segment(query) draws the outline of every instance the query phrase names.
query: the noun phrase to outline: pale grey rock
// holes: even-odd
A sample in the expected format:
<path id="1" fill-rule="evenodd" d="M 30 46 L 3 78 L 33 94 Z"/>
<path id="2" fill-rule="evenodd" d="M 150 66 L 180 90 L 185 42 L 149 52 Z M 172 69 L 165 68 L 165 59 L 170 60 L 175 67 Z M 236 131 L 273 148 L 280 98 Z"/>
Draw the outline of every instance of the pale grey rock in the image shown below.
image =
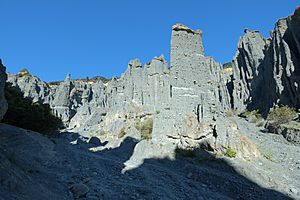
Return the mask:
<path id="1" fill-rule="evenodd" d="M 254 93 L 258 87 L 262 78 L 258 76 L 265 54 L 265 49 L 267 45 L 267 40 L 263 38 L 263 36 L 257 31 L 253 31 L 246 29 L 244 36 L 240 37 L 238 44 L 238 49 L 236 53 L 236 57 L 234 59 L 233 72 L 234 86 L 233 84 L 234 89 L 232 94 L 234 109 L 241 111 L 245 109 L 247 105 L 251 100 L 251 98 L 255 98 Z"/>
<path id="2" fill-rule="evenodd" d="M 7 80 L 7 76 L 5 70 L 6 72 L 6 68 L 3 65 L 1 59 L 0 60 L 0 121 L 1 121 L 6 112 L 8 107 L 5 97 L 5 91 L 4 93 L 6 78 Z"/>
<path id="3" fill-rule="evenodd" d="M 100 81 L 93 82 L 78 80 L 71 80 L 70 75 L 49 92 L 51 108 L 56 116 L 60 117 L 66 126 L 87 132 L 90 127 L 97 128 L 110 134 L 112 140 L 116 138 L 123 128 L 132 130 L 136 121 L 147 119 L 151 115 L 154 121 L 152 136 L 152 140 L 164 143 L 169 140 L 175 140 L 177 144 L 183 148 L 197 147 L 203 142 L 208 143 L 213 150 L 219 151 L 224 150 L 227 131 L 224 116 L 226 111 L 231 108 L 230 96 L 226 87 L 228 81 L 221 65 L 209 57 L 205 57 L 202 42 L 202 30 L 195 31 L 181 24 L 173 25 L 171 44 L 171 66 L 169 67 L 163 56 L 154 58 L 143 66 L 138 59 L 131 60 L 126 70 L 119 78 L 115 77 L 105 84 Z M 28 96 L 36 96 L 47 101 L 44 97 L 31 92 Z M 34 88 L 32 83 L 28 82 L 30 88 Z M 169 151 L 171 154 L 174 149 L 170 147 Z"/>
<path id="4" fill-rule="evenodd" d="M 23 94 L 24 97 L 28 97 L 32 99 L 33 102 L 41 102 L 45 103 L 50 104 L 53 98 L 51 89 L 47 83 L 41 80 L 37 77 L 30 74 L 21 75 L 19 74 L 13 75 L 15 74 L 8 74 L 8 77 L 7 82 L 11 84 L 14 87 L 16 87 L 20 89 Z"/>
<path id="5" fill-rule="evenodd" d="M 69 73 L 66 77 L 65 81 L 61 83 L 58 87 L 53 100 L 51 103 L 51 106 L 53 110 L 55 115 L 60 118 L 64 124 L 68 125 L 70 119 L 75 115 L 75 111 L 74 107 L 77 107 L 76 90 L 72 81 L 71 80 L 70 74 Z"/>
<path id="6" fill-rule="evenodd" d="M 164 92 L 169 89 L 169 72 L 167 63 L 161 55 L 161 57 L 155 58 L 150 62 L 143 67 L 139 60 L 136 59 L 129 62 L 128 66 L 126 70 L 119 79 L 114 78 L 107 86 L 107 92 L 108 106 L 109 108 L 118 109 L 131 102 L 135 104 L 146 108 L 150 111 L 158 110 L 168 105 L 169 93 Z"/>
<path id="7" fill-rule="evenodd" d="M 197 147 L 208 138 L 213 137 L 217 137 L 215 133 L 223 134 L 222 129 L 216 126 L 216 121 L 220 120 L 224 114 L 230 107 L 230 98 L 228 93 L 223 75 L 223 71 L 222 66 L 210 57 L 205 57 L 203 51 L 201 31 L 194 31 L 184 26 L 178 24 L 173 27 L 171 43 L 171 51 L 170 86 L 167 91 L 170 100 L 169 107 L 156 116 L 154 120 L 153 135 L 154 140 L 162 141 L 166 137 L 171 140 L 176 141 L 181 148 L 186 148 Z M 217 147 L 212 144 L 213 150 L 217 150 Z"/>
<path id="8" fill-rule="evenodd" d="M 52 179 L 47 181 L 67 183 L 69 178 L 78 178 L 82 169 L 85 174 L 94 174 L 98 184 L 82 183 L 73 185 L 71 189 L 75 197 L 81 197 L 87 194 L 103 192 L 108 198 L 111 191 L 123 191 L 123 187 L 131 192 L 133 180 L 145 180 L 136 173 L 133 177 L 119 174 L 140 166 L 141 174 L 146 173 L 152 186 L 156 184 L 158 179 L 152 179 L 152 175 L 159 174 L 162 184 L 170 180 L 169 176 L 176 180 L 178 175 L 185 175 L 177 180 L 185 184 L 188 164 L 179 167 L 180 162 L 176 162 L 174 152 L 176 148 L 192 149 L 199 148 L 223 155 L 230 146 L 237 152 L 237 157 L 246 160 L 242 169 L 237 167 L 240 174 L 246 174 L 265 187 L 273 187 L 271 168 L 282 179 L 278 186 L 282 190 L 288 182 L 283 175 L 288 167 L 267 163 L 251 140 L 261 140 L 256 142 L 262 148 L 268 136 L 259 134 L 257 128 L 236 119 L 228 119 L 225 114 L 228 109 L 233 108 L 240 110 L 247 106 L 264 106 L 271 107 L 274 103 L 297 102 L 298 97 L 291 95 L 297 87 L 293 81 L 297 82 L 299 43 L 298 27 L 299 9 L 292 16 L 279 22 L 270 39 L 265 39 L 256 31 L 245 30 L 245 35 L 240 39 L 237 56 L 234 60 L 233 90 L 229 93 L 226 87 L 232 79 L 224 73 L 222 66 L 211 58 L 204 55 L 201 31 L 195 31 L 181 24 L 174 25 L 172 31 L 170 68 L 162 56 L 156 57 L 143 66 L 138 59 L 130 61 L 126 70 L 119 78 L 115 77 L 107 83 L 96 81 L 71 80 L 70 75 L 55 87 L 45 88 L 42 94 L 35 88 L 44 88 L 44 84 L 38 79 L 25 77 L 23 81 L 17 80 L 11 81 L 30 97 L 43 102 L 49 102 L 55 115 L 60 117 L 72 132 L 82 134 L 73 141 L 58 141 L 57 145 L 49 141 L 42 145 L 42 138 L 34 133 L 28 140 L 28 135 L 19 130 L 18 137 L 26 137 L 27 145 L 10 145 L 10 152 L 14 152 L 16 147 L 21 155 L 16 158 L 31 167 L 50 172 Z M 141 139 L 136 122 L 154 119 L 152 139 L 131 142 L 130 146 L 123 150 L 122 143 L 130 137 Z M 47 193 L 39 193 L 40 197 L 53 195 L 53 199 L 59 199 L 56 195 L 62 196 L 69 200 L 69 196 L 60 188 L 44 187 L 44 179 L 40 179 L 38 189 L 30 188 L 27 200 L 33 192 L 41 189 Z M 4 125 L 0 132 L 3 144 L 19 141 L 13 137 L 9 140 L 3 131 L 16 134 L 14 129 Z M 105 147 L 90 149 L 93 153 L 81 150 L 90 142 L 97 145 L 99 141 L 96 137 L 103 138 L 106 143 Z M 160 166 L 143 163 L 152 158 L 159 158 L 171 166 L 166 170 Z M 34 165 L 24 159 L 30 151 L 38 152 L 38 156 L 43 162 L 30 157 Z M 5 167 L 9 173 L 14 174 L 16 166 L 5 158 Z M 5 189 L 21 187 L 12 179 L 5 184 Z M 189 183 L 199 176 L 198 181 L 202 180 L 201 173 L 191 172 Z M 297 159 L 296 149 L 286 144 L 285 149 L 293 154 L 293 158 Z M 298 170 L 288 178 L 298 186 Z M 228 181 L 220 184 L 218 179 L 210 186 L 221 188 L 228 185 Z M 230 185 L 244 184 L 243 179 L 235 183 L 225 172 Z M 186 198 L 187 191 L 180 197 L 170 192 L 168 198 Z M 219 180 L 225 174 L 214 170 Z M 269 148 L 277 151 L 281 150 L 277 143 L 273 142 L 276 148 Z M 172 189 L 165 190 L 176 191 L 177 184 L 173 184 Z M 121 179 L 120 185 L 115 183 L 116 177 Z M 161 191 L 148 187 L 149 191 L 153 192 Z M 22 183 L 32 183 L 32 181 L 18 180 Z M 259 159 L 259 162 L 250 162 L 252 158 Z M 198 187 L 195 191 L 189 187 L 184 189 L 200 192 Z M 128 150 L 132 150 L 133 154 L 128 156 Z M 110 151 L 99 151 L 110 148 L 114 149 Z M 230 159 L 231 164 L 236 164 L 234 159 Z M 118 135 L 124 129 L 125 135 Z M 271 99 L 261 99 L 267 95 Z M 108 175 L 103 182 L 103 174 Z M 252 173 L 259 168 L 258 174 Z M 288 133 L 294 137 L 296 133 Z M 295 86 L 288 85 L 291 81 Z M 48 166 L 47 171 L 42 165 Z M 243 132 L 250 137 L 244 137 Z M 78 183 L 77 179 L 71 183 Z M 61 175 L 68 174 L 67 178 Z M 255 129 L 255 134 L 250 133 Z M 211 197 L 216 198 L 215 193 Z"/>
<path id="9" fill-rule="evenodd" d="M 186 56 L 196 54 L 204 55 L 204 51 L 202 43 L 202 31 L 200 30 L 193 30 L 182 24 L 176 24 L 172 27 L 173 32 L 172 30 L 171 50 L 171 54 L 173 54 L 173 58 L 171 58 L 171 67 L 174 67 L 172 66 L 173 62 L 175 64 L 177 58 L 179 59 Z"/>

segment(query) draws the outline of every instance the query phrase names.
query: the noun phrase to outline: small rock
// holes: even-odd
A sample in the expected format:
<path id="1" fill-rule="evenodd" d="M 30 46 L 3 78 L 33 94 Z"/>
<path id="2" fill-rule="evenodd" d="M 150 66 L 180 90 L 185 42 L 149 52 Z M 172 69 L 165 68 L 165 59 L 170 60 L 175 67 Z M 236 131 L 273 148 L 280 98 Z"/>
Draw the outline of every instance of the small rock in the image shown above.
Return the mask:
<path id="1" fill-rule="evenodd" d="M 93 176 L 94 174 L 95 176 L 99 174 L 97 172 L 93 172 Z"/>
<path id="2" fill-rule="evenodd" d="M 295 188 L 290 188 L 290 192 L 294 193 L 295 194 L 299 193 L 297 192 L 299 191 Z"/>
<path id="3" fill-rule="evenodd" d="M 189 174 L 188 172 L 187 178 L 191 179 L 193 175 L 194 174 L 190 172 Z"/>
<path id="4" fill-rule="evenodd" d="M 82 183 L 87 183 L 92 179 L 88 177 L 86 179 L 85 177 L 82 181 Z"/>
<path id="5" fill-rule="evenodd" d="M 70 190 L 73 194 L 75 198 L 85 197 L 88 192 L 89 192 L 89 188 L 84 184 L 80 183 L 76 184 L 75 184 L 70 187 Z"/>

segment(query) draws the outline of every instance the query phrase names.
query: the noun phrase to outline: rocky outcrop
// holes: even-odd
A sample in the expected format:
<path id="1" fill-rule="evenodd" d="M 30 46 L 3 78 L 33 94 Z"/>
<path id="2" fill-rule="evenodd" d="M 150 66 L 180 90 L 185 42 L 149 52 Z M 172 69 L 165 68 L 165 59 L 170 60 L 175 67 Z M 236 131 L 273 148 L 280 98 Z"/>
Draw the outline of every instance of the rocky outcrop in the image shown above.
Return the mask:
<path id="1" fill-rule="evenodd" d="M 68 74 L 64 82 L 61 83 L 58 87 L 54 96 L 54 100 L 51 104 L 51 106 L 56 116 L 60 117 L 65 124 L 68 124 L 69 120 L 75 115 L 75 111 L 74 107 L 78 106 L 77 105 L 76 96 L 77 96 L 77 92 L 72 81 L 71 80 L 70 74 Z"/>
<path id="2" fill-rule="evenodd" d="M 237 55 L 234 59 L 235 64 L 234 71 L 234 93 L 233 97 L 234 101 L 234 107 L 238 109 L 243 109 L 246 105 L 250 110 L 256 108 L 260 109 L 262 113 L 266 115 L 271 107 L 275 105 L 287 105 L 299 109 L 300 107 L 299 81 L 300 67 L 300 37 L 299 33 L 300 21 L 300 9 L 299 7 L 295 10 L 294 14 L 286 18 L 280 20 L 276 23 L 275 28 L 269 39 L 264 39 L 258 32 L 246 30 L 246 34 L 240 39 L 238 47 Z"/>
<path id="3" fill-rule="evenodd" d="M 143 67 L 139 60 L 136 59 L 129 62 L 127 69 L 121 76 L 119 79 L 114 78 L 111 82 L 108 83 L 107 90 L 107 95 L 108 107 L 121 107 L 127 104 L 132 102 L 138 106 L 141 106 L 150 111 L 154 111 L 160 109 L 164 106 L 169 103 L 169 93 L 167 92 L 169 89 L 169 72 L 168 65 L 163 56 L 160 56 L 153 59 Z"/>
<path id="4" fill-rule="evenodd" d="M 238 48 L 234 62 L 233 68 L 234 78 L 235 79 L 234 84 L 233 96 L 234 102 L 233 100 L 234 109 L 241 110 L 245 109 L 247 105 L 254 97 L 256 89 L 260 86 L 260 81 L 261 77 L 258 76 L 261 65 L 265 55 L 265 49 L 268 43 L 258 31 L 253 31 L 246 29 L 245 31 L 245 35 L 240 38 L 238 44 Z"/>
<path id="5" fill-rule="evenodd" d="M 239 138 L 238 130 L 233 123 L 226 119 L 225 113 L 231 107 L 230 96 L 226 86 L 229 80 L 224 74 L 222 65 L 213 60 L 213 58 L 205 56 L 202 41 L 202 30 L 193 30 L 181 24 L 177 24 L 172 27 L 171 52 L 170 58 L 171 62 L 169 67 L 163 56 L 153 58 L 150 62 L 143 66 L 138 59 L 131 60 L 126 70 L 119 78 L 115 77 L 105 84 L 101 80 L 95 81 L 72 80 L 69 74 L 64 81 L 57 83 L 55 87 L 51 87 L 31 77 L 21 77 L 22 81 L 17 77 L 9 80 L 19 86 L 20 90 L 25 90 L 25 94 L 32 97 L 50 104 L 54 114 L 62 119 L 66 126 L 70 128 L 76 128 L 79 132 L 83 131 L 109 133 L 111 137 L 123 138 L 124 132 L 136 134 L 140 132 L 140 139 L 144 137 L 142 131 L 147 128 L 147 138 L 150 138 L 158 144 L 163 143 L 171 143 L 176 145 L 165 145 L 169 148 L 165 152 L 172 152 L 176 147 L 185 148 L 195 148 L 202 147 L 212 151 L 224 152 L 230 145 L 238 148 L 242 141 Z M 150 120 L 154 123 L 149 127 L 137 127 Z M 43 88 L 42 93 L 30 91 L 35 88 Z"/>
<path id="6" fill-rule="evenodd" d="M 274 130 L 275 133 L 280 134 L 288 141 L 295 144 L 300 144 L 300 126 L 299 122 L 291 121 L 292 122 L 287 122 L 289 123 L 279 125 L 279 127 Z"/>
<path id="7" fill-rule="evenodd" d="M 230 107 L 230 100 L 223 74 L 222 66 L 210 57 L 205 57 L 202 44 L 202 34 L 201 30 L 195 31 L 179 24 L 173 26 L 171 44 L 171 52 L 170 59 L 171 59 L 169 96 L 170 100 L 169 107 L 159 114 L 155 116 L 153 129 L 154 139 L 164 140 L 164 137 L 176 143 L 181 148 L 193 148 L 201 146 L 213 151 L 223 151 L 227 146 L 225 137 L 220 137 L 217 135 L 226 135 L 226 127 L 231 125 L 224 120 L 224 114 Z"/>
<path id="8" fill-rule="evenodd" d="M 6 68 L 2 65 L 2 62 L 0 58 L 0 121 L 1 121 L 7 110 L 8 105 L 7 104 L 6 100 L 5 99 L 5 92 L 4 94 L 5 83 L 7 78 L 6 71 L 5 73 Z"/>
<path id="9" fill-rule="evenodd" d="M 27 71 L 25 72 L 27 73 L 21 72 L 16 75 L 12 74 L 8 74 L 8 78 L 7 81 L 14 87 L 16 87 L 20 89 L 24 95 L 24 97 L 28 97 L 32 99 L 33 103 L 39 101 L 45 103 L 49 103 L 53 100 L 52 99 L 51 89 L 47 83 L 41 80 L 37 77 L 32 75 Z"/>

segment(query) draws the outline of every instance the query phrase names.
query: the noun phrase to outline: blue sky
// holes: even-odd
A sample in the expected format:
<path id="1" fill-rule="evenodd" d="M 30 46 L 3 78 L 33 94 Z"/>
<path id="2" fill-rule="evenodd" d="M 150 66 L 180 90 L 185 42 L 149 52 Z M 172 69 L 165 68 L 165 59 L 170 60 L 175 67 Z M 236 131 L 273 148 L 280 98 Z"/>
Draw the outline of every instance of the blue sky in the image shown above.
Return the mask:
<path id="1" fill-rule="evenodd" d="M 136 0 L 24 0 L 0 0 L 0 57 L 9 72 L 15 73 L 25 67 L 33 74 L 47 81 L 64 79 L 68 71 L 75 78 L 98 75 L 109 77 L 115 75 L 119 76 L 126 68 L 129 60 L 138 58 L 144 63 L 151 60 L 155 56 L 162 54 L 169 60 L 169 51 L 171 28 L 173 24 L 180 22 L 194 29 L 203 29 L 203 41 L 206 55 L 212 56 L 219 62 L 223 63 L 231 60 L 235 53 L 239 36 L 243 35 L 244 28 L 259 30 L 265 36 L 269 36 L 269 31 L 273 29 L 277 19 L 285 17 L 292 13 L 299 2 L 295 0 L 211 0 L 207 1 L 195 0 L 154 0 L 148 1 Z"/>

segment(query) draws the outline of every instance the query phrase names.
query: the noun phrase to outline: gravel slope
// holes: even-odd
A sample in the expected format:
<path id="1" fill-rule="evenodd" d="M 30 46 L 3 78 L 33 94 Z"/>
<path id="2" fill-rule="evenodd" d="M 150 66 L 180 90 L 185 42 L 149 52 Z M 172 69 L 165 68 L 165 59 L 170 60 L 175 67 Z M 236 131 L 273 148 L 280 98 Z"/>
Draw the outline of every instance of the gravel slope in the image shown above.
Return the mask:
<path id="1" fill-rule="evenodd" d="M 75 133 L 66 133 L 50 139 L 36 133 L 0 123 L 0 156 L 1 160 L 0 167 L 0 200 L 25 199 L 31 200 L 50 199 L 110 199 L 288 199 L 297 198 L 295 191 L 299 191 L 296 181 L 299 180 L 299 168 L 293 173 L 286 175 L 291 172 L 287 169 L 290 165 L 284 165 L 290 160 L 282 156 L 285 164 L 274 163 L 266 159 L 249 163 L 243 162 L 236 159 L 216 159 L 209 157 L 202 159 L 188 158 L 177 155 L 176 160 L 162 159 L 148 159 L 138 168 L 122 174 L 123 163 L 129 159 L 137 142 L 135 139 L 127 138 L 118 148 L 96 152 L 88 151 L 95 145 L 82 142 L 74 145 L 69 143 L 80 136 Z M 294 151 L 294 160 L 299 154 L 299 147 L 287 145 L 283 150 Z M 284 191 L 281 185 L 282 177 L 291 182 L 293 186 Z M 264 181 L 269 178 L 268 168 L 276 171 L 279 167 L 284 170 L 277 173 L 269 172 L 273 174 L 272 180 Z M 233 119 L 247 128 L 241 131 L 247 130 L 248 124 L 239 119 Z M 265 141 L 263 136 L 259 136 L 256 141 Z M 262 171 L 267 175 L 258 176 Z M 274 190 L 281 190 L 281 193 Z M 252 130 L 253 126 L 248 128 Z"/>

